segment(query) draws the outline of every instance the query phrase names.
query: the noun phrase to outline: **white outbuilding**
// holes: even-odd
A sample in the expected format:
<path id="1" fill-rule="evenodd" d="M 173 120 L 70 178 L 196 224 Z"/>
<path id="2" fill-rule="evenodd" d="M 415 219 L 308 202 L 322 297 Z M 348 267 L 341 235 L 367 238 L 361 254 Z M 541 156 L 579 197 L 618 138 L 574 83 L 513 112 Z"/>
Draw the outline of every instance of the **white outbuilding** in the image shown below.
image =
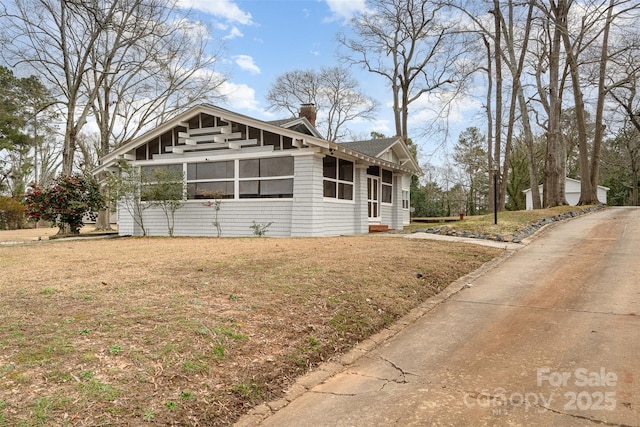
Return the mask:
<path id="1" fill-rule="evenodd" d="M 581 188 L 580 181 L 575 179 L 566 177 L 565 180 L 565 195 L 568 203 L 573 206 L 577 205 L 580 198 Z M 607 202 L 607 193 L 609 189 L 608 187 L 598 186 L 597 191 L 597 197 L 599 202 L 606 204 Z M 532 193 L 531 188 L 522 191 L 525 193 L 526 201 L 526 210 L 532 210 L 533 208 Z M 543 187 L 542 183 L 539 187 L 541 197 L 543 193 Z"/>

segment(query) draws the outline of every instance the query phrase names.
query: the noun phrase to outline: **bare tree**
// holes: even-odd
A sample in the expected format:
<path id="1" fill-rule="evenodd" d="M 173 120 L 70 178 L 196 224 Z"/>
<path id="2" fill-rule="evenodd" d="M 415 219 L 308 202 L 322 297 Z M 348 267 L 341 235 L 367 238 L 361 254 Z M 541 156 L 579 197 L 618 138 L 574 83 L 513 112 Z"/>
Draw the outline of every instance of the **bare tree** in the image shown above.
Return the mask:
<path id="1" fill-rule="evenodd" d="M 472 24 L 468 30 L 479 34 L 484 44 L 487 55 L 487 66 L 483 70 L 487 75 L 487 108 L 489 169 L 493 172 L 501 168 L 499 191 L 497 195 L 499 210 L 505 207 L 509 169 L 510 153 L 513 142 L 516 123 L 520 120 L 529 152 L 533 152 L 533 142 L 534 138 L 529 116 L 530 112 L 524 90 L 523 76 L 525 68 L 529 42 L 534 19 L 534 7 L 533 0 L 521 2 L 491 0 L 479 3 L 461 0 L 452 3 Z M 538 182 L 537 164 L 530 161 L 529 166 L 530 181 Z M 540 208 L 540 200 L 536 186 L 533 190 L 535 208 Z M 493 188 L 490 188 L 490 199 L 493 204 Z M 504 107 L 508 107 L 508 115 L 503 117 Z M 503 92 L 510 87 L 511 91 L 508 97 Z M 495 93 L 495 105 L 491 104 Z"/>
<path id="2" fill-rule="evenodd" d="M 325 138 L 330 141 L 340 140 L 345 134 L 343 129 L 347 122 L 357 119 L 371 119 L 378 106 L 377 102 L 373 98 L 366 95 L 359 87 L 358 81 L 351 75 L 348 69 L 341 67 L 332 67 L 321 69 L 321 80 L 323 84 L 320 90 L 322 98 L 328 99 L 327 120 L 327 129 Z"/>
<path id="3" fill-rule="evenodd" d="M 464 79 L 466 62 L 458 61 L 465 44 L 456 40 L 461 36 L 457 29 L 457 22 L 451 17 L 449 8 L 442 2 L 427 0 L 372 0 L 371 11 L 363 13 L 352 20 L 351 25 L 355 34 L 352 39 L 344 34 L 338 35 L 338 41 L 347 50 L 341 57 L 346 63 L 361 66 L 365 69 L 384 78 L 391 85 L 396 134 L 408 139 L 408 107 L 422 96 L 437 92 L 445 98 L 452 99 L 452 95 L 458 92 Z"/>
<path id="4" fill-rule="evenodd" d="M 613 144 L 616 148 L 622 152 L 621 159 L 621 165 L 616 165 L 628 171 L 630 178 L 629 186 L 631 190 L 630 204 L 637 206 L 640 202 L 638 186 L 638 181 L 640 173 L 640 98 L 638 91 L 640 84 L 640 30 L 636 27 L 634 32 L 619 39 L 615 45 L 616 54 L 611 56 L 610 60 L 611 66 L 608 73 L 609 80 L 607 86 L 608 94 L 614 101 L 616 106 L 614 115 L 616 123 L 620 128 Z M 611 166 L 604 163 L 604 167 Z"/>
<path id="5" fill-rule="evenodd" d="M 571 0 L 558 2 L 565 5 L 566 13 L 565 19 L 555 22 L 561 30 L 563 46 L 570 75 L 574 100 L 575 120 L 578 136 L 581 193 L 579 204 L 598 204 L 597 189 L 599 178 L 600 156 L 604 133 L 604 117 L 605 99 L 609 90 L 606 84 L 611 56 L 618 54 L 610 52 L 610 32 L 615 22 L 627 18 L 638 10 L 637 2 L 626 0 L 605 0 L 598 2 L 592 2 L 585 7 L 577 6 L 569 14 L 569 8 L 575 3 Z M 586 90 L 594 94 L 595 104 L 594 132 L 592 138 L 589 138 L 587 101 L 584 94 Z M 632 20 L 630 28 L 634 27 L 636 20 Z"/>
<path id="6" fill-rule="evenodd" d="M 562 32 L 567 20 L 569 7 L 566 0 L 553 0 L 549 2 L 537 2 L 536 7 L 541 13 L 533 50 L 534 73 L 538 95 L 538 101 L 543 107 L 546 116 L 545 120 L 538 122 L 545 131 L 547 149 L 546 153 L 543 185 L 543 207 L 550 207 L 568 204 L 565 195 L 565 174 L 566 156 L 561 131 L 561 115 L 565 81 L 567 76 L 562 55 Z"/>
<path id="7" fill-rule="evenodd" d="M 280 75 L 272 85 L 267 95 L 267 100 L 271 109 L 276 110 L 286 110 L 295 116 L 301 104 L 311 103 L 315 104 L 318 114 L 317 126 L 328 141 L 337 141 L 345 136 L 345 127 L 349 121 L 357 119 L 371 119 L 377 107 L 376 101 L 361 90 L 358 82 L 345 67 L 324 67 L 319 72 L 312 70 L 294 70 Z"/>
<path id="8" fill-rule="evenodd" d="M 534 154 L 534 140 L 530 122 L 528 108 L 524 93 L 522 80 L 533 21 L 534 4 L 532 0 L 522 5 L 526 7 L 526 14 L 524 18 L 516 20 L 514 2 L 510 0 L 507 4 L 507 19 L 500 13 L 496 2 L 496 14 L 500 17 L 503 36 L 505 42 L 503 51 L 508 59 L 505 61 L 511 73 L 512 79 L 506 140 L 504 152 L 504 160 L 500 194 L 500 207 L 505 206 L 506 202 L 508 177 L 511 158 L 511 150 L 513 143 L 516 120 L 516 107 L 519 107 L 525 145 L 529 154 L 528 161 L 529 178 L 531 185 L 533 208 L 540 209 L 541 203 L 537 184 L 538 178 L 536 160 Z M 522 32 L 520 40 L 516 40 L 516 28 L 520 28 Z"/>
<path id="9" fill-rule="evenodd" d="M 297 113 L 301 104 L 306 104 L 310 103 L 315 104 L 317 109 L 321 109 L 324 107 L 321 103 L 319 98 L 320 88 L 320 74 L 312 70 L 293 70 L 278 76 L 275 81 L 271 86 L 267 96 L 267 101 L 271 109 L 276 110 L 280 110 L 284 109 L 290 112 L 294 117 Z"/>
<path id="10" fill-rule="evenodd" d="M 16 0 L 2 11 L 2 19 L 5 29 L 2 35 L 3 48 L 2 57 L 14 66 L 27 67 L 39 74 L 46 83 L 54 91 L 53 95 L 60 100 L 60 107 L 65 116 L 65 134 L 63 152 L 62 172 L 69 175 L 72 171 L 77 135 L 86 122 L 96 90 L 89 93 L 84 93 L 83 81 L 90 70 L 90 55 L 96 44 L 101 32 L 111 21 L 116 12 L 115 3 L 104 9 L 98 10 L 96 2 L 78 3 L 68 1 L 40 0 Z"/>
<path id="11" fill-rule="evenodd" d="M 63 152 L 62 173 L 71 174 L 78 135 L 92 113 L 99 122 L 103 144 L 107 145 L 115 127 L 113 117 L 119 114 L 133 120 L 139 130 L 167 112 L 194 101 L 194 92 L 186 91 L 182 96 L 177 93 L 194 86 L 194 80 L 199 84 L 195 93 L 202 96 L 205 87 L 212 90 L 220 82 L 216 75 L 209 73 L 209 79 L 193 79 L 205 75 L 214 59 L 204 55 L 204 39 L 201 32 L 193 33 L 193 26 L 185 27 L 184 16 L 178 15 L 174 0 L 93 0 L 89 1 L 25 0 L 14 0 L 11 4 L 3 8 L 0 17 L 6 29 L 2 34 L 3 58 L 16 66 L 26 66 L 38 74 L 54 92 L 54 96 L 60 100 L 60 108 L 65 117 L 65 134 Z M 123 132 L 130 137 L 132 132 Z"/>
<path id="12" fill-rule="evenodd" d="M 224 81 L 224 77 L 213 70 L 216 54 L 206 53 L 208 35 L 206 26 L 183 19 L 176 20 L 180 15 L 173 1 L 161 0 L 120 0 L 123 11 L 118 17 L 117 23 L 103 32 L 95 50 L 91 54 L 91 77 L 84 82 L 88 93 L 96 82 L 101 82 L 91 109 L 100 128 L 101 146 L 101 157 L 111 150 L 110 145 L 119 146 L 136 137 L 141 131 L 178 113 L 197 102 L 223 98 L 217 90 Z"/>

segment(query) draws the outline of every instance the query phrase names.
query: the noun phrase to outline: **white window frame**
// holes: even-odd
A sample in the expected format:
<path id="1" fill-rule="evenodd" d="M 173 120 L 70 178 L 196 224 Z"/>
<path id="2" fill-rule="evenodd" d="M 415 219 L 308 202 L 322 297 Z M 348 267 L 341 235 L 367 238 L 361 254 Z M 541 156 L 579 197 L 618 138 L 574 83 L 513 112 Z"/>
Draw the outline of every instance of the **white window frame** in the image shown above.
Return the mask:
<path id="1" fill-rule="evenodd" d="M 410 208 L 410 190 L 406 188 L 402 188 L 402 209 L 405 210 L 409 210 Z"/>
<path id="2" fill-rule="evenodd" d="M 380 203 L 383 205 L 388 206 L 392 206 L 393 204 L 393 175 L 394 177 L 393 171 L 388 169 L 383 169 L 381 166 L 380 171 Z M 390 187 L 391 195 L 391 202 L 387 202 L 383 201 L 383 196 L 384 192 L 383 189 L 385 186 Z M 391 183 L 385 183 L 383 179 L 383 171 L 386 171 L 391 173 Z"/>
<path id="3" fill-rule="evenodd" d="M 336 160 L 336 178 L 325 177 L 323 169 L 323 194 L 324 192 L 324 181 L 331 182 L 335 184 L 335 191 L 336 197 L 331 197 L 323 196 L 324 201 L 334 201 L 344 203 L 355 203 L 355 175 L 356 167 L 355 162 L 345 159 L 341 159 L 337 157 L 333 156 L 326 156 L 331 157 Z M 340 178 L 340 160 L 346 161 L 352 163 L 352 181 L 342 180 Z M 339 198 L 339 184 L 343 184 L 350 185 L 352 190 L 350 199 Z"/>

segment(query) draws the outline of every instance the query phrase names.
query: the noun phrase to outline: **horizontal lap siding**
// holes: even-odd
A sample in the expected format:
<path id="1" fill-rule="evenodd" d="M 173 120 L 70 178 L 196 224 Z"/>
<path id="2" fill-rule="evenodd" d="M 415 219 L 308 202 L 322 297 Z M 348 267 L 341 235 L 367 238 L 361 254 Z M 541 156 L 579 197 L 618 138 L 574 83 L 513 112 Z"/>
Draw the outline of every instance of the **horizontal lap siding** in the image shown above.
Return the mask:
<path id="1" fill-rule="evenodd" d="M 223 201 L 218 215 L 218 219 L 221 227 L 221 237 L 253 236 L 253 231 L 250 227 L 254 221 L 262 224 L 272 222 L 266 231 L 267 236 L 275 237 L 290 236 L 291 232 L 291 213 L 292 201 L 271 201 L 257 200 L 248 202 L 244 201 Z M 174 236 L 217 236 L 216 228 L 213 224 L 215 215 L 215 209 L 198 202 L 187 202 L 175 214 Z M 156 208 L 144 210 L 144 226 L 150 236 L 164 236 L 168 235 L 167 223 L 163 210 Z M 121 215 L 121 220 L 128 220 Z M 120 234 L 132 234 L 123 232 Z M 132 226 L 126 229 L 131 230 Z"/>
<path id="2" fill-rule="evenodd" d="M 323 174 L 322 157 L 314 155 L 310 156 L 295 156 L 294 196 L 291 231 L 291 234 L 296 237 L 303 236 L 320 236 L 325 235 L 325 231 L 323 227 Z"/>
<path id="3" fill-rule="evenodd" d="M 403 224 L 405 225 L 409 225 L 411 220 L 411 215 L 409 210 L 405 209 L 403 209 L 403 214 L 402 212 L 403 218 Z"/>
<path id="4" fill-rule="evenodd" d="M 133 218 L 122 206 L 118 206 L 117 218 L 118 227 L 118 231 L 120 235 L 131 235 L 135 234 L 134 231 L 134 223 Z"/>
<path id="5" fill-rule="evenodd" d="M 324 220 L 324 231 L 326 236 L 341 235 L 348 235 L 360 232 L 355 229 L 355 205 L 347 203 L 339 203 L 328 201 L 323 202 Z"/>
<path id="6" fill-rule="evenodd" d="M 383 204 L 381 203 L 380 207 L 381 217 L 381 223 L 384 225 L 391 225 L 393 212 L 393 205 Z"/>

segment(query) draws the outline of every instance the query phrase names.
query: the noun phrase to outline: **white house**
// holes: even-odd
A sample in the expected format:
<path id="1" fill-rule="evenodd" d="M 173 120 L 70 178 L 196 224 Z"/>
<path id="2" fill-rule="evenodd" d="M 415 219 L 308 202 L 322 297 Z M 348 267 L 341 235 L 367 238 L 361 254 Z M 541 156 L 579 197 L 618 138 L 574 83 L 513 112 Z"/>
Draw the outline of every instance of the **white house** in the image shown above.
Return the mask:
<path id="1" fill-rule="evenodd" d="M 94 173 L 105 171 L 115 172 L 117 163 L 123 159 L 144 170 L 159 167 L 174 169 L 183 173 L 185 178 L 185 198 L 183 207 L 176 212 L 174 235 L 188 236 L 216 236 L 216 230 L 213 224 L 214 209 L 208 206 L 207 194 L 216 191 L 224 193 L 218 216 L 223 236 L 252 236 L 251 224 L 256 223 L 272 223 L 268 229 L 268 236 L 328 236 L 367 233 L 370 226 L 381 225 L 400 230 L 409 220 L 409 190 L 412 175 L 421 174 L 420 168 L 400 137 L 345 143 L 335 143 L 324 140 L 315 128 L 315 106 L 306 103 L 300 110 L 300 117 L 270 122 L 259 120 L 211 105 L 196 106 L 106 155 Z M 166 221 L 161 210 L 153 208 L 144 211 L 143 221 L 149 235 L 168 235 Z M 118 230 L 121 235 L 141 235 L 141 231 L 130 214 L 124 209 L 118 209 Z"/>
<path id="2" fill-rule="evenodd" d="M 578 180 L 566 177 L 565 180 L 565 195 L 568 203 L 573 206 L 577 205 L 579 201 L 581 192 L 580 181 Z M 606 204 L 607 202 L 607 193 L 609 189 L 608 187 L 598 186 L 597 193 L 597 198 L 601 203 Z M 526 210 L 533 210 L 533 201 L 531 188 L 522 191 L 525 193 L 526 201 Z M 542 183 L 539 187 L 540 196 L 542 197 L 543 191 L 543 187 Z"/>

